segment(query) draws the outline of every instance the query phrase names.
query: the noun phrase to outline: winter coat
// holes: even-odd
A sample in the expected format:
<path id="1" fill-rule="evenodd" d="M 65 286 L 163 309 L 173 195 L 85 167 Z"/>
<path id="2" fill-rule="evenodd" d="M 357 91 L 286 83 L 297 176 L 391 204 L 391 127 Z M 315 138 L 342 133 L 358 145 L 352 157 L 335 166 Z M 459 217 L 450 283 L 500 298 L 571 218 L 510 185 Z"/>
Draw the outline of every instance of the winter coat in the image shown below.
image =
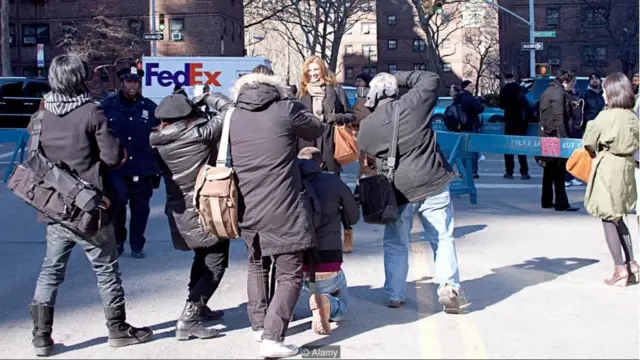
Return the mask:
<path id="1" fill-rule="evenodd" d="M 150 143 L 157 151 L 159 155 L 159 163 L 162 175 L 165 181 L 166 195 L 165 213 L 168 220 L 174 247 L 179 250 L 190 250 L 214 245 L 221 240 L 211 235 L 199 225 L 198 215 L 195 209 L 193 200 L 197 175 L 204 164 L 215 165 L 219 140 L 222 128 L 222 113 L 210 120 L 203 118 L 176 121 L 152 132 L 150 136 Z"/>
<path id="2" fill-rule="evenodd" d="M 481 120 L 479 115 L 485 110 L 484 105 L 474 96 L 469 92 L 465 90 L 461 90 L 456 96 L 453 103 L 459 103 L 466 115 L 468 121 L 473 124 L 474 131 L 479 130 L 482 126 Z"/>
<path id="3" fill-rule="evenodd" d="M 307 180 L 309 184 L 317 195 L 320 203 L 321 215 L 320 226 L 315 228 L 318 248 L 320 255 L 321 263 L 338 262 L 342 261 L 342 219 L 343 213 L 345 218 L 350 225 L 354 225 L 358 222 L 360 215 L 359 208 L 351 191 L 347 185 L 342 181 L 338 175 L 324 172 L 314 160 L 298 160 L 303 178 Z"/>
<path id="4" fill-rule="evenodd" d="M 323 109 L 324 121 L 327 125 L 324 132 L 320 138 L 311 140 L 300 139 L 298 142 L 298 151 L 305 147 L 311 146 L 316 147 L 321 150 L 327 171 L 334 172 L 342 172 L 342 168 L 339 163 L 335 160 L 334 155 L 335 148 L 334 135 L 336 122 L 341 123 L 351 123 L 355 118 L 349 106 L 347 97 L 345 91 L 339 86 L 329 86 L 325 87 L 326 93 L 323 102 Z M 310 95 L 307 93 L 301 96 L 300 101 L 313 113 L 313 102 Z"/>
<path id="5" fill-rule="evenodd" d="M 504 109 L 505 127 L 505 135 L 526 135 L 528 126 L 528 123 L 525 116 L 527 110 L 527 100 L 523 97 L 525 96 L 524 89 L 518 83 L 508 83 L 500 90 L 500 107 Z"/>
<path id="6" fill-rule="evenodd" d="M 389 154 L 393 130 L 394 104 L 397 104 L 399 112 L 399 126 L 397 158 L 398 160 L 394 183 L 399 204 L 424 200 L 443 191 L 455 177 L 451 167 L 441 151 L 431 126 L 431 114 L 438 98 L 439 78 L 437 74 L 425 71 L 405 71 L 394 73 L 399 87 L 408 87 L 409 91 L 398 99 L 383 99 L 377 106 L 373 113 L 361 122 L 358 139 L 361 151 L 376 157 L 376 167 L 386 173 L 386 159 Z"/>
<path id="7" fill-rule="evenodd" d="M 324 134 L 325 126 L 300 101 L 289 99 L 286 87 L 274 76 L 253 73 L 242 76 L 235 84 L 232 90 L 235 103 L 235 109 L 230 122 L 230 143 L 232 163 L 237 176 L 239 195 L 241 199 L 239 221 L 243 237 L 250 247 L 257 235 L 263 256 L 269 256 L 303 250 L 312 247 L 316 244 L 312 220 L 305 205 L 305 199 L 301 193 L 302 187 L 301 175 L 297 163 L 297 138 L 312 141 Z"/>
<path id="8" fill-rule="evenodd" d="M 540 103 L 540 137 L 554 137 L 565 138 L 569 137 L 569 121 L 571 117 L 571 108 L 568 101 L 567 94 L 562 85 L 558 80 L 553 80 L 541 96 Z"/>
<path id="9" fill-rule="evenodd" d="M 585 122 L 582 128 L 585 129 L 586 127 L 586 122 L 590 121 L 596 118 L 599 113 L 605 106 L 605 102 L 603 96 L 603 91 L 601 87 L 598 91 L 591 89 L 593 88 L 589 87 L 588 88 L 582 97 L 585 101 L 584 108 L 584 118 Z"/>
<path id="10" fill-rule="evenodd" d="M 621 109 L 602 110 L 596 118 L 587 124 L 586 132 L 583 138 L 584 147 L 598 155 L 593 161 L 584 201 L 586 211 L 593 216 L 612 221 L 618 220 L 624 215 L 632 212 L 636 204 L 637 192 L 634 173 L 635 169 L 635 162 L 632 155 L 638 150 L 639 142 L 638 118 L 632 111 Z"/>

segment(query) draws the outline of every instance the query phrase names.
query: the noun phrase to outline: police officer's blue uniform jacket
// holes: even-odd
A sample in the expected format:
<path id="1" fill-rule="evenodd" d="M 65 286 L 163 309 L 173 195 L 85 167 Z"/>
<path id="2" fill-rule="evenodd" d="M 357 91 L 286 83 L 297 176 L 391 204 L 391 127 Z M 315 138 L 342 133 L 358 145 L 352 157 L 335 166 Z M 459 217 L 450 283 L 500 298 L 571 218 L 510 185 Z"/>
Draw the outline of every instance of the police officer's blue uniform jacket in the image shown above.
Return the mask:
<path id="1" fill-rule="evenodd" d="M 153 127 L 158 126 L 160 122 L 156 119 L 154 114 L 157 106 L 153 101 L 140 95 L 134 100 L 127 99 L 121 91 L 117 94 L 107 98 L 102 102 L 110 127 L 115 133 L 127 152 L 127 160 L 121 168 L 113 171 L 119 175 L 126 176 L 155 176 L 160 173 L 156 155 L 150 145 L 149 137 Z"/>

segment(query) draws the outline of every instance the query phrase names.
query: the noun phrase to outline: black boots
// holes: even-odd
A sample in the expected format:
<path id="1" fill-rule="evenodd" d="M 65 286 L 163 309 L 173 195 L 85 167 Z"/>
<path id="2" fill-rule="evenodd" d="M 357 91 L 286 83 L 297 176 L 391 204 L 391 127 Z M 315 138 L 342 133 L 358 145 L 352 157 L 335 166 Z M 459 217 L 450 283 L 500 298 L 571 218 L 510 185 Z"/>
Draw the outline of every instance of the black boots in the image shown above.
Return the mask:
<path id="1" fill-rule="evenodd" d="M 32 316 L 34 329 L 32 333 L 33 337 L 32 343 L 37 356 L 47 356 L 51 355 L 53 351 L 54 343 L 51 337 L 54 312 L 54 308 L 49 306 L 39 305 L 30 305 L 30 312 Z"/>
<path id="2" fill-rule="evenodd" d="M 176 324 L 176 340 L 188 340 L 192 336 L 203 339 L 213 338 L 219 334 L 219 331 L 215 329 L 209 329 L 203 326 L 198 319 L 203 317 L 201 313 L 203 308 L 206 308 L 203 302 L 193 302 L 187 301 L 187 302 L 181 316 Z"/>
<path id="3" fill-rule="evenodd" d="M 113 307 L 105 307 L 104 309 L 107 322 L 106 323 L 108 330 L 108 344 L 113 347 L 120 347 L 142 343 L 149 341 L 151 338 L 153 333 L 151 329 L 147 327 L 139 328 L 132 327 L 130 324 L 126 323 L 126 319 L 125 306 L 123 305 Z"/>
<path id="4" fill-rule="evenodd" d="M 220 319 L 224 316 L 224 312 L 220 310 L 211 310 L 206 304 L 205 298 L 202 301 L 197 303 L 199 309 L 199 313 L 195 320 L 203 322 L 210 321 L 216 321 Z"/>

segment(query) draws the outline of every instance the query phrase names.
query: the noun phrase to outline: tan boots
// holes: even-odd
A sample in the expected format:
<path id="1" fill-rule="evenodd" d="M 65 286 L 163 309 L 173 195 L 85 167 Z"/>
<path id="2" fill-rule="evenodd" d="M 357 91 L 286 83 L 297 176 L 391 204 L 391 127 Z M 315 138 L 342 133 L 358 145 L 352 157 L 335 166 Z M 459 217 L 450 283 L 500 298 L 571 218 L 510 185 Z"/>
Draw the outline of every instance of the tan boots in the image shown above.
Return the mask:
<path id="1" fill-rule="evenodd" d="M 345 229 L 344 232 L 344 238 L 343 253 L 351 253 L 353 250 L 353 229 Z"/>

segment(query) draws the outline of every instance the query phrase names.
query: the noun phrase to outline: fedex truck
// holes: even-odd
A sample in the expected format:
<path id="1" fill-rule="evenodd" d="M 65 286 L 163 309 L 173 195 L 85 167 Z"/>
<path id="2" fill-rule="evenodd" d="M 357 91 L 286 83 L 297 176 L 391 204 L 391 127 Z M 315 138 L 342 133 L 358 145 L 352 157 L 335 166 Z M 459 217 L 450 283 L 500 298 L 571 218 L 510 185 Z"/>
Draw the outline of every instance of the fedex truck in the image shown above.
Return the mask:
<path id="1" fill-rule="evenodd" d="M 173 92 L 175 86 L 179 85 L 186 91 L 190 98 L 201 94 L 204 86 L 208 84 L 212 92 L 219 92 L 231 97 L 230 91 L 235 81 L 244 74 L 250 73 L 254 67 L 261 64 L 271 66 L 270 61 L 263 57 L 143 57 L 142 61 L 143 65 L 144 75 L 142 82 L 142 95 L 158 103 Z"/>

